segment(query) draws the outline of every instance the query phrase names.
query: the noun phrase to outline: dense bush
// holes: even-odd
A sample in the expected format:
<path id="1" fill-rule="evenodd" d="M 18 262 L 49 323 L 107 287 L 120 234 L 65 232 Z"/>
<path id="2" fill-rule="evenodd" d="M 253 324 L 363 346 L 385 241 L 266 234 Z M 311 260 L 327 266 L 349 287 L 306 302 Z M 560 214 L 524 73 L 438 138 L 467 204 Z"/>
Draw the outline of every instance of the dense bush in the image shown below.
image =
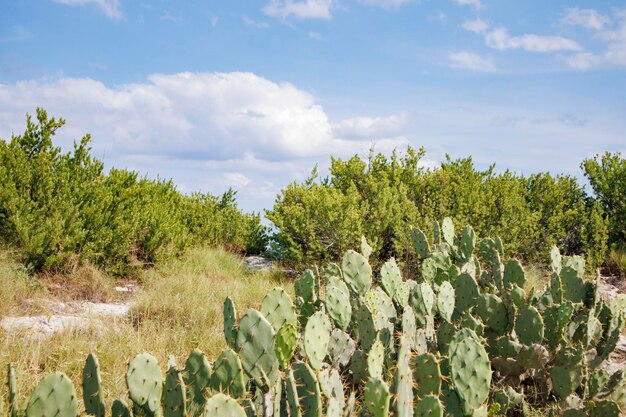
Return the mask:
<path id="1" fill-rule="evenodd" d="M 592 187 L 598 201 L 602 206 L 607 214 L 609 219 L 609 229 L 610 243 L 617 245 L 626 251 L 626 159 L 622 158 L 620 153 L 612 153 L 606 152 L 604 155 L 583 161 L 582 167 Z"/>
<path id="2" fill-rule="evenodd" d="M 244 214 L 237 208 L 234 191 L 229 190 L 221 198 L 199 193 L 188 196 L 179 193 L 171 181 L 143 179 L 135 172 L 113 169 L 106 175 L 102 162 L 90 156 L 89 135 L 76 144 L 72 152 L 65 153 L 51 141 L 55 133 L 65 122 L 48 117 L 45 111 L 37 109 L 37 123 L 27 116 L 27 129 L 23 135 L 12 137 L 10 141 L 0 141 L 0 235 L 4 243 L 18 248 L 26 264 L 34 270 L 61 270 L 70 268 L 78 261 L 90 261 L 115 274 L 125 274 L 140 266 L 154 263 L 166 256 L 177 254 L 192 244 L 221 245 L 237 251 L 258 251 L 265 246 L 267 237 L 257 214 Z"/>
<path id="3" fill-rule="evenodd" d="M 409 147 L 404 155 L 394 152 L 390 157 L 372 153 L 366 161 L 356 156 L 346 160 L 332 158 L 329 176 L 320 180 L 315 174 L 303 184 L 293 183 L 278 196 L 273 209 L 265 213 L 277 229 L 272 241 L 287 262 L 303 265 L 337 258 L 346 250 L 358 244 L 362 232 L 375 250 L 371 259 L 376 265 L 392 256 L 403 262 L 406 269 L 415 264 L 410 251 L 411 238 L 407 225 L 414 225 L 428 231 L 431 220 L 451 216 L 458 228 L 471 223 L 479 236 L 500 235 L 506 243 L 506 252 L 530 262 L 540 261 L 555 243 L 567 254 L 578 253 L 585 254 L 592 269 L 604 259 L 607 248 L 607 220 L 604 206 L 587 196 L 582 186 L 571 176 L 542 173 L 526 176 L 507 171 L 497 173 L 493 165 L 485 170 L 477 170 L 471 158 L 453 160 L 449 157 L 436 169 L 425 168 L 421 161 L 426 152 Z M 342 207 L 350 207 L 350 211 L 340 211 Z"/>

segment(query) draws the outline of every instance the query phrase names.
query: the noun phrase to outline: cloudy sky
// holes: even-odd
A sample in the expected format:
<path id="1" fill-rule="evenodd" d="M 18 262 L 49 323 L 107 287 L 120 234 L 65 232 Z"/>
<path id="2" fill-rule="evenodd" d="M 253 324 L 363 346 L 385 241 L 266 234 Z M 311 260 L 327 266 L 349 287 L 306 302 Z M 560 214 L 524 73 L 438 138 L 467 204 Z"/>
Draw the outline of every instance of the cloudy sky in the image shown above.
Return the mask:
<path id="1" fill-rule="evenodd" d="M 0 0 L 0 139 L 24 131 L 25 115 L 39 106 L 68 121 L 57 142 L 66 148 L 86 133 L 92 133 L 94 153 L 109 166 L 130 168 L 152 176 L 173 178 L 180 190 L 222 193 L 229 185 L 237 189 L 241 206 L 249 211 L 270 208 L 278 191 L 290 181 L 304 179 L 317 162 L 324 173 L 331 155 L 346 157 L 356 154 L 364 156 L 371 147 L 384 152 L 410 144 L 427 148 L 427 163 L 438 163 L 448 154 L 454 157 L 472 156 L 480 168 L 496 162 L 498 168 L 525 173 L 547 170 L 580 176 L 579 163 L 585 158 L 606 150 L 626 152 L 626 5 L 623 1 L 381 0 L 176 0 Z"/>

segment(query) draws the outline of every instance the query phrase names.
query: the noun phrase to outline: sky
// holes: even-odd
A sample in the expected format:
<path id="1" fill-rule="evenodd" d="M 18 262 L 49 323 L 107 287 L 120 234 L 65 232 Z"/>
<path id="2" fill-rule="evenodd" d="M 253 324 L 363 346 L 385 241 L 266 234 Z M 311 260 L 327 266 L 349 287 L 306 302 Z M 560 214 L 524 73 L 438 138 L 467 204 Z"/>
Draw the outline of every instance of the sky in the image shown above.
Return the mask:
<path id="1" fill-rule="evenodd" d="M 57 136 L 57 144 L 66 149 L 86 134 L 91 133 L 93 154 L 112 167 L 133 169 L 151 177 L 172 178 L 182 192 L 200 191 L 220 194 L 231 186 L 237 191 L 240 207 L 251 212 L 271 208 L 279 191 L 291 182 L 305 179 L 316 164 L 325 176 L 331 157 L 367 156 L 371 148 L 386 153 L 410 146 L 426 148 L 425 166 L 434 166 L 446 158 L 472 157 L 479 169 L 495 163 L 498 170 L 510 169 L 523 175 L 544 170 L 582 177 L 580 161 L 606 151 L 626 153 L 626 1 L 381 0 L 185 0 L 0 0 L 0 138 L 6 139 L 25 130 L 25 116 L 40 107 L 68 122 Z"/>

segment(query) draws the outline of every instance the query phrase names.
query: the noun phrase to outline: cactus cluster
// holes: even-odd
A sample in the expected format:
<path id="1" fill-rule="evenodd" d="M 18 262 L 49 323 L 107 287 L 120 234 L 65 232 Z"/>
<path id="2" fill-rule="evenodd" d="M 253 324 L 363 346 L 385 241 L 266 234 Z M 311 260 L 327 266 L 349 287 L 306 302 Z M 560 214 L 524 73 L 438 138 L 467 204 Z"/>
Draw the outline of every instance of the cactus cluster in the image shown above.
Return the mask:
<path id="1" fill-rule="evenodd" d="M 240 416 L 277 417 L 341 417 L 358 416 L 387 417 L 520 415 L 532 407 L 541 407 L 554 415 L 615 417 L 626 410 L 626 372 L 607 373 L 604 365 L 617 343 L 625 320 L 622 306 L 609 306 L 598 296 L 598 283 L 583 279 L 584 260 L 577 256 L 562 256 L 556 247 L 549 256 L 553 274 L 545 290 L 525 292 L 525 270 L 517 260 L 504 261 L 503 244 L 499 238 L 478 241 L 472 227 L 465 227 L 457 237 L 452 220 L 445 218 L 441 224 L 434 222 L 434 242 L 430 242 L 423 231 L 413 227 L 412 236 L 420 267 L 417 277 L 404 277 L 393 258 L 374 271 L 367 260 L 372 250 L 364 237 L 361 242 L 361 252 L 348 251 L 340 263 L 305 271 L 295 284 L 295 301 L 281 288 L 272 289 L 260 303 L 260 310 L 248 309 L 240 318 L 230 297 L 224 302 L 224 336 L 228 346 L 211 365 L 200 350 L 192 351 L 182 371 L 171 361 L 164 376 L 153 355 L 143 353 L 130 361 L 126 377 L 131 408 L 120 398 L 111 407 L 113 417 L 147 416 L 184 417 L 190 415 L 229 417 Z M 78 414 L 75 389 L 64 374 L 52 373 L 42 380 L 31 396 L 24 411 L 26 417 L 73 417 Z M 102 417 L 106 416 L 97 358 L 89 354 L 83 374 L 83 396 L 86 413 Z M 8 374 L 10 417 L 20 416 L 16 398 L 15 378 L 11 367 Z"/>

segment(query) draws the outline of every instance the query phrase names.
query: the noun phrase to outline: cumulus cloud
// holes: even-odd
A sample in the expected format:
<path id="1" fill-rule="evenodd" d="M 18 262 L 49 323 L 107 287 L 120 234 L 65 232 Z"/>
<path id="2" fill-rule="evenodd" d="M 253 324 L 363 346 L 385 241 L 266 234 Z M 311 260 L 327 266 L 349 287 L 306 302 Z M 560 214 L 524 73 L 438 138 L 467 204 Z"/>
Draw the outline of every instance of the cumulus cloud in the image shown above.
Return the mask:
<path id="1" fill-rule="evenodd" d="M 107 17 L 118 20 L 122 18 L 122 13 L 120 7 L 119 0 L 53 0 L 54 2 L 67 5 L 81 5 L 92 4 L 98 7 Z"/>
<path id="2" fill-rule="evenodd" d="M 375 138 L 396 136 L 401 133 L 406 124 L 406 117 L 403 113 L 399 115 L 392 115 L 385 117 L 356 117 L 343 120 L 337 123 L 333 124 L 332 129 L 334 134 L 338 137 L 352 139 L 363 139 L 370 140 Z"/>
<path id="3" fill-rule="evenodd" d="M 569 8 L 566 13 L 561 19 L 561 23 L 568 25 L 580 26 L 589 29 L 599 31 L 605 28 L 610 23 L 611 19 L 607 16 L 601 14 L 595 10 L 589 9 Z"/>
<path id="4" fill-rule="evenodd" d="M 478 10 L 482 8 L 483 6 L 481 2 L 481 0 L 455 0 L 455 1 L 458 5 L 465 6 L 470 6 Z"/>
<path id="5" fill-rule="evenodd" d="M 367 5 L 389 9 L 396 9 L 403 5 L 412 1 L 413 0 L 360 0 L 360 2 Z"/>
<path id="6" fill-rule="evenodd" d="M 581 46 L 573 40 L 559 36 L 544 36 L 533 34 L 526 34 L 519 36 L 511 36 L 508 32 L 506 28 L 499 28 L 487 33 L 485 38 L 487 46 L 494 49 L 503 50 L 520 49 L 531 52 L 545 52 L 568 51 L 578 51 L 582 50 Z"/>
<path id="7" fill-rule="evenodd" d="M 488 28 L 488 24 L 484 21 L 479 18 L 478 18 L 474 20 L 465 21 L 462 26 L 464 29 L 478 34 L 485 33 Z"/>
<path id="8" fill-rule="evenodd" d="M 610 64 L 621 66 L 626 66 L 626 9 L 615 11 L 615 17 L 618 23 L 617 23 L 616 27 L 611 30 L 607 30 L 597 35 L 601 38 L 609 42 L 605 56 L 605 60 Z"/>
<path id="9" fill-rule="evenodd" d="M 458 52 L 450 53 L 449 57 L 451 64 L 454 68 L 470 69 L 476 71 L 493 72 L 497 70 L 497 69 L 491 58 L 483 57 L 475 53 L 467 51 L 462 51 Z"/>
<path id="10" fill-rule="evenodd" d="M 598 66 L 602 61 L 602 57 L 596 54 L 587 52 L 580 52 L 565 58 L 566 63 L 572 68 L 580 70 L 587 70 Z"/>
<path id="11" fill-rule="evenodd" d="M 291 16 L 302 19 L 329 19 L 333 16 L 331 10 L 334 5 L 334 0 L 303 0 L 299 1 L 289 0 L 270 0 L 263 10 L 266 15 L 285 19 Z"/>

